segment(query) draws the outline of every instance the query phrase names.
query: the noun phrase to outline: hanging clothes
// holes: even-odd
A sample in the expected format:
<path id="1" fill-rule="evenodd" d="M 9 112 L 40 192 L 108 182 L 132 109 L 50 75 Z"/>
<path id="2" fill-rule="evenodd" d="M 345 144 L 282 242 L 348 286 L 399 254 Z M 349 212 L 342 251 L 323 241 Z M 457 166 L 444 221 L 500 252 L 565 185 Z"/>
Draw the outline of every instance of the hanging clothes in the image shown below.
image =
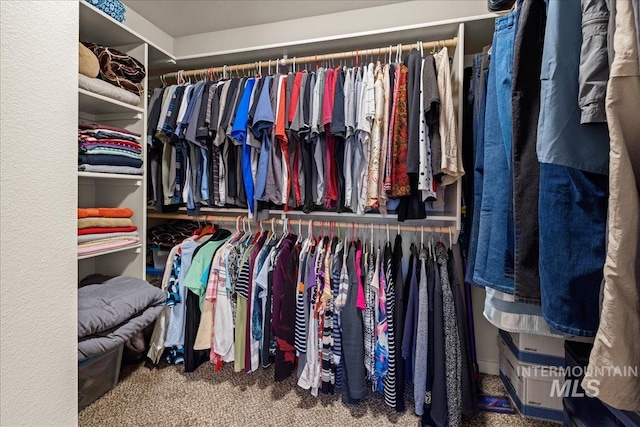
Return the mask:
<path id="1" fill-rule="evenodd" d="M 278 233 L 273 230 L 252 231 L 215 229 L 212 233 L 187 238 L 173 248 L 167 263 L 171 270 L 163 279 L 163 289 L 167 294 L 166 314 L 154 331 L 153 354 L 158 361 L 159 349 L 164 349 L 172 363 L 184 363 L 185 372 L 191 372 L 208 359 L 218 372 L 224 363 L 231 363 L 235 371 L 248 373 L 274 364 L 274 381 L 284 381 L 295 373 L 298 386 L 314 395 L 339 393 L 345 405 L 359 403 L 371 388 L 387 405 L 398 411 L 405 410 L 404 386 L 407 378 L 413 382 L 414 410 L 427 423 L 445 420 L 457 426 L 463 413 L 474 412 L 474 406 L 464 409 L 461 401 L 468 393 L 468 347 L 462 326 L 465 322 L 458 282 L 454 277 L 455 261 L 443 244 L 430 245 L 436 252 L 412 243 L 407 274 L 403 269 L 402 237 L 398 233 L 393 242 L 370 240 L 363 242 L 341 238 L 330 232 L 318 238 L 310 235 L 305 239 L 285 231 Z M 167 340 L 173 336 L 163 331 L 170 330 L 176 337 L 181 326 L 184 340 L 181 346 Z M 182 305 L 186 315 L 182 326 L 173 320 L 175 310 Z"/>
<path id="2" fill-rule="evenodd" d="M 186 207 L 188 214 L 197 214 L 201 207 L 242 207 L 258 219 L 265 219 L 268 209 L 281 208 L 286 211 L 298 209 L 308 212 L 321 209 L 339 212 L 350 211 L 362 215 L 368 212 L 397 213 L 400 220 L 425 218 L 427 210 L 444 204 L 445 193 L 439 185 L 452 183 L 463 173 L 448 160 L 461 152 L 452 107 L 451 79 L 447 49 L 425 58 L 416 50 L 411 52 L 404 63 L 372 63 L 354 67 L 321 68 L 281 74 L 172 85 L 154 90 L 149 105 L 148 138 L 149 199 L 160 212 Z M 440 158 L 435 151 L 444 148 L 450 177 L 441 177 L 435 167 Z"/>

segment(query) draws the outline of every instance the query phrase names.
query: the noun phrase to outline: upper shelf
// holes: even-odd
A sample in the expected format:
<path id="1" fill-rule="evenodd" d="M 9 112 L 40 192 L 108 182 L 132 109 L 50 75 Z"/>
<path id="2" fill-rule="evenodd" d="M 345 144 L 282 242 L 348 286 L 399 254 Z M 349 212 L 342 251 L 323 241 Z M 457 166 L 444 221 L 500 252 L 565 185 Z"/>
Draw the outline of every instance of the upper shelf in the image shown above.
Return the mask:
<path id="1" fill-rule="evenodd" d="M 106 46 L 113 47 L 147 43 L 149 46 L 149 62 L 164 61 L 175 60 L 174 56 L 165 50 L 153 43 L 145 37 L 132 30 L 124 24 L 119 22 L 83 0 L 80 0 L 79 33 L 80 40 L 97 43 Z"/>
<path id="2" fill-rule="evenodd" d="M 79 88 L 79 111 L 87 113 L 97 115 L 123 113 L 143 113 L 144 109 L 140 107 L 131 105 L 114 99 Z"/>
<path id="3" fill-rule="evenodd" d="M 117 174 L 113 173 L 106 173 L 90 172 L 78 171 L 78 178 L 98 180 L 105 181 L 115 180 L 125 182 L 130 182 L 135 185 L 139 185 L 141 180 L 143 179 L 142 175 Z"/>

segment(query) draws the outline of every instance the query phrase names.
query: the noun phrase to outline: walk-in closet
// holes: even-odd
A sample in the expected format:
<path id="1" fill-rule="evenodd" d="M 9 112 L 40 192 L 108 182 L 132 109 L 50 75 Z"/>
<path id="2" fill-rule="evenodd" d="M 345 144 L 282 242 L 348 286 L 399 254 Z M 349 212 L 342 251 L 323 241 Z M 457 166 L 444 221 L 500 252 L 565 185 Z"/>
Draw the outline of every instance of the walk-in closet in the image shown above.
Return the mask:
<path id="1" fill-rule="evenodd" d="M 640 3 L 636 0 L 183 1 L 73 0 L 0 2 L 2 39 L 1 247 L 1 425 L 376 426 L 640 426 L 640 123 Z"/>

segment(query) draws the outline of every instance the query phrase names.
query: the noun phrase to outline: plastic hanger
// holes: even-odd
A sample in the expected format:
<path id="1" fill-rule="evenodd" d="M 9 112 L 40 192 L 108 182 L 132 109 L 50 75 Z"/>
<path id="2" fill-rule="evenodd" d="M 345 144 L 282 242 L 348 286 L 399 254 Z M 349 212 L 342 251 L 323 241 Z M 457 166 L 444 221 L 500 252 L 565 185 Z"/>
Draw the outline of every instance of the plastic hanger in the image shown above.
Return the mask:
<path id="1" fill-rule="evenodd" d="M 239 215 L 236 219 L 236 227 L 234 232 L 232 236 L 230 237 L 229 242 L 233 242 L 237 240 L 240 236 L 240 228 L 239 224 L 240 218 Z"/>
<path id="2" fill-rule="evenodd" d="M 286 217 L 283 221 L 283 233 L 280 239 L 277 244 L 277 246 L 280 246 L 284 240 L 288 235 L 288 223 L 289 219 L 287 218 Z"/>
<path id="3" fill-rule="evenodd" d="M 249 218 L 245 216 L 242 217 L 242 222 L 244 234 L 240 240 L 243 243 L 250 239 L 252 235 L 251 229 L 250 222 Z M 245 219 L 246 221 L 247 224 L 245 224 Z"/>
<path id="4" fill-rule="evenodd" d="M 302 238 L 301 223 L 302 219 L 300 218 L 299 217 L 298 228 L 298 236 L 296 242 L 296 244 L 300 244 L 302 242 Z"/>
<path id="5" fill-rule="evenodd" d="M 197 241 L 198 241 L 203 237 L 206 235 L 213 234 L 215 231 L 215 227 L 212 223 L 208 223 L 208 214 L 205 218 L 205 224 L 204 228 L 203 228 L 195 239 Z"/>

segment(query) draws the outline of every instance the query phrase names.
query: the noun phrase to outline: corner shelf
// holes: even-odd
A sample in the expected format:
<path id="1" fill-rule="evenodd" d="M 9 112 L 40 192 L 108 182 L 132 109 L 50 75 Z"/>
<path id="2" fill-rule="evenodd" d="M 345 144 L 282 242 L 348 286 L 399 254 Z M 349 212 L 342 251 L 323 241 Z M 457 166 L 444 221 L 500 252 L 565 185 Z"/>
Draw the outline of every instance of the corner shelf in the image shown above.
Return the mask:
<path id="1" fill-rule="evenodd" d="M 88 259 L 104 255 L 126 251 L 136 249 L 139 251 L 143 245 L 141 243 L 137 243 L 133 245 L 128 245 L 124 246 L 103 251 L 87 254 L 78 255 L 78 260 Z"/>
<path id="2" fill-rule="evenodd" d="M 149 61 L 174 61 L 175 57 L 170 53 L 155 44 L 145 37 L 132 30 L 125 24 L 121 23 L 85 1 L 86 0 L 79 0 L 80 6 L 79 14 L 80 20 L 79 36 L 81 41 L 85 41 L 97 43 L 107 46 L 116 47 L 135 44 L 141 44 L 145 43 L 149 45 Z"/>

